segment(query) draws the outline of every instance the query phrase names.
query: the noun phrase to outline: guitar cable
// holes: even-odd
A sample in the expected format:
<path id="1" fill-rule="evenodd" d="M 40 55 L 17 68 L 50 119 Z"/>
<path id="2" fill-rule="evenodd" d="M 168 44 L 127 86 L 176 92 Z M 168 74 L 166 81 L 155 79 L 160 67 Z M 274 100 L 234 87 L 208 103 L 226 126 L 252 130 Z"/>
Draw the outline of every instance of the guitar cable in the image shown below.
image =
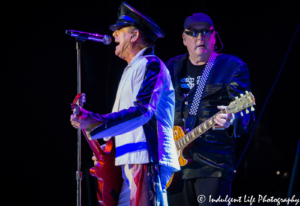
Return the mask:
<path id="1" fill-rule="evenodd" d="M 254 133 L 261 118 L 264 110 L 268 101 L 275 86 L 278 80 L 281 73 L 286 60 L 289 53 L 292 45 L 297 34 L 300 26 L 300 24 L 299 24 L 296 30 L 291 42 L 287 51 L 280 69 L 276 78 L 270 91 L 264 104 L 261 112 L 259 116 L 257 121 L 254 126 L 251 134 L 243 152 L 240 157 L 236 165 L 232 171 L 230 176 L 228 180 L 217 197 L 220 197 L 223 193 L 225 189 L 229 183 L 232 179 L 234 175 L 236 170 L 240 163 L 250 143 Z M 213 205 L 214 206 L 217 202 L 215 201 Z"/>

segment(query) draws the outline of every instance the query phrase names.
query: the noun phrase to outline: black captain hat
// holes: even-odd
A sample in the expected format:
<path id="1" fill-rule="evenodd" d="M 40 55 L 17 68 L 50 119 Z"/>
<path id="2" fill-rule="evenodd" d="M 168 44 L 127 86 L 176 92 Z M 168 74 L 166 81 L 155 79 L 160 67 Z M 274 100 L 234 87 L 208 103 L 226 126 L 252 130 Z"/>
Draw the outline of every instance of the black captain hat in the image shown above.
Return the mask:
<path id="1" fill-rule="evenodd" d="M 164 33 L 156 23 L 149 17 L 143 14 L 132 7 L 125 2 L 123 1 L 120 6 L 118 14 L 118 18 L 117 22 L 109 27 L 110 30 L 113 31 L 117 30 L 124 26 L 133 26 L 140 30 L 154 42 L 158 38 L 162 38 L 166 35 Z"/>

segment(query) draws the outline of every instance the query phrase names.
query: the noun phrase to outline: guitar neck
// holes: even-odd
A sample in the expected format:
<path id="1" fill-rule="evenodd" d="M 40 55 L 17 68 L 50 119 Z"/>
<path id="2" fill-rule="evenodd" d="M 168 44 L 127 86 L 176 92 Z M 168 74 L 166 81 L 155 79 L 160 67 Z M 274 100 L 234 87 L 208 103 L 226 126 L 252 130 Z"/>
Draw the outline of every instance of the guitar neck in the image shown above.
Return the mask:
<path id="1" fill-rule="evenodd" d="M 82 131 L 88 143 L 96 157 L 99 161 L 104 161 L 107 155 L 101 148 L 101 147 L 98 141 L 96 140 L 90 140 L 87 135 L 86 131 L 83 129 Z"/>
<path id="2" fill-rule="evenodd" d="M 214 119 L 215 119 L 218 114 L 226 114 L 226 110 L 224 109 L 222 110 L 198 126 L 194 128 L 194 129 L 177 141 L 175 142 L 177 150 L 181 150 L 197 138 L 215 125 Z"/>

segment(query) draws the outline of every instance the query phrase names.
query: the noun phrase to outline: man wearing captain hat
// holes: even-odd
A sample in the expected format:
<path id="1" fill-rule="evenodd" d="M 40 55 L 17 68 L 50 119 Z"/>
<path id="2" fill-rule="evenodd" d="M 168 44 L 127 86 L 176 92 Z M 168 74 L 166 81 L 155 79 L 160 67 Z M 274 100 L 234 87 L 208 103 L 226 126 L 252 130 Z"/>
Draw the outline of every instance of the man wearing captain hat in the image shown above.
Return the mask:
<path id="1" fill-rule="evenodd" d="M 123 176 L 124 180 L 121 193 L 119 197 L 119 205 L 138 205 L 142 206 L 153 205 L 167 205 L 165 186 L 173 172 L 179 170 L 179 165 L 176 152 L 172 129 L 174 118 L 174 91 L 168 70 L 164 64 L 154 53 L 154 43 L 157 38 L 163 38 L 165 35 L 156 23 L 150 18 L 134 9 L 126 3 L 122 1 L 119 16 L 117 22 L 109 27 L 113 32 L 113 36 L 118 44 L 115 50 L 115 54 L 119 57 L 127 61 L 128 65 L 124 70 L 118 89 L 112 113 L 102 115 L 93 113 L 82 109 L 83 115 L 79 118 L 71 116 L 71 123 L 76 128 L 86 129 L 91 139 L 96 139 L 103 138 L 107 141 L 110 137 L 115 136 L 116 153 L 115 164 L 122 166 Z M 92 160 L 96 160 L 94 156 Z"/>
<path id="2" fill-rule="evenodd" d="M 182 35 L 184 45 L 187 47 L 188 53 L 171 58 L 166 64 L 170 72 L 175 92 L 175 116 L 174 125 L 183 127 L 186 133 L 190 131 L 223 109 L 238 96 L 246 91 L 250 91 L 250 79 L 247 65 L 240 59 L 236 56 L 216 53 L 215 48 L 216 36 L 219 37 L 212 20 L 209 16 L 203 13 L 195 13 L 191 16 L 187 17 L 185 21 Z M 214 205 L 212 199 L 217 200 L 219 197 L 223 199 L 230 197 L 231 189 L 231 181 L 230 177 L 233 173 L 235 156 L 236 137 L 244 135 L 250 128 L 254 121 L 254 115 L 252 111 L 244 114 L 218 114 L 213 122 L 217 125 L 216 130 L 210 129 L 206 132 L 198 137 L 193 141 L 194 145 L 189 149 L 188 153 L 193 162 L 192 164 L 182 167 L 180 171 L 178 180 L 168 192 L 169 206 L 195 205 L 204 206 Z M 219 202 L 215 205 L 227 205 L 227 201 Z"/>

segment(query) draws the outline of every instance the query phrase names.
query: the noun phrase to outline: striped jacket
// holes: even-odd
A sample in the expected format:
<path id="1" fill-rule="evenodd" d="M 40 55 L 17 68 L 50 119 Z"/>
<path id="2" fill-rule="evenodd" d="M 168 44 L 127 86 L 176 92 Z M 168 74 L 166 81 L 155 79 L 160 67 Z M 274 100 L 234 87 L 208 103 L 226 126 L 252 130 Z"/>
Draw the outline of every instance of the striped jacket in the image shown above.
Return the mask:
<path id="1" fill-rule="evenodd" d="M 142 50 L 136 55 L 125 69 L 118 87 L 117 94 L 112 113 L 104 115 L 89 113 L 91 117 L 106 122 L 92 130 L 90 134 L 92 139 L 105 138 L 115 136 L 116 150 L 116 156 L 115 163 L 116 165 L 153 163 L 172 168 L 175 172 L 180 169 L 174 142 L 173 134 L 175 95 L 170 76 L 168 70 L 162 61 L 154 55 L 153 47 L 149 47 Z"/>

